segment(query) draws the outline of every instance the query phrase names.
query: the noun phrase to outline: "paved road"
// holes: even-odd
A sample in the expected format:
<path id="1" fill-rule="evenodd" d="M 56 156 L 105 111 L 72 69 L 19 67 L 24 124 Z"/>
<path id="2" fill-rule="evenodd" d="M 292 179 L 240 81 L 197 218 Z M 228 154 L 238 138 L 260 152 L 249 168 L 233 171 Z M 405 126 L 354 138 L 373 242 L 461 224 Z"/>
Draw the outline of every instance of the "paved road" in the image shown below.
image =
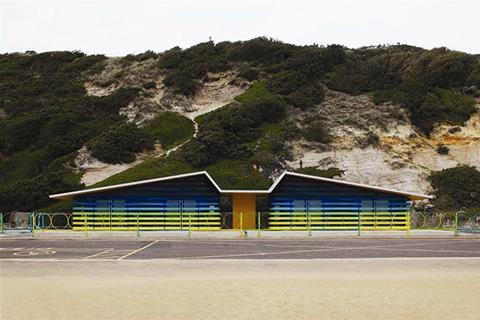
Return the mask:
<path id="1" fill-rule="evenodd" d="M 166 259 L 304 259 L 369 258 L 464 257 L 480 257 L 480 239 L 460 239 L 323 239 L 255 240 L 240 239 L 230 240 L 156 240 L 152 241 L 130 240 L 3 240 L 0 243 L 0 259 L 67 260 L 143 260 Z"/>

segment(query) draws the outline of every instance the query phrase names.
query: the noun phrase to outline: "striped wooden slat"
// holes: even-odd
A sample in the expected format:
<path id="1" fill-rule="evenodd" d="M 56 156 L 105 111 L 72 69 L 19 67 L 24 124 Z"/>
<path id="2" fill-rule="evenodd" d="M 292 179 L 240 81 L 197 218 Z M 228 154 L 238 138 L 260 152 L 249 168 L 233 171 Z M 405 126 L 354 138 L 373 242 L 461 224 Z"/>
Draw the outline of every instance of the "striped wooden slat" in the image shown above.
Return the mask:
<path id="1" fill-rule="evenodd" d="M 335 199 L 307 198 L 304 196 L 297 199 L 285 197 L 275 197 L 272 201 L 268 221 L 270 230 L 359 230 L 403 230 L 409 230 L 410 218 L 409 205 L 405 199 L 388 199 L 387 197 L 380 199 L 364 199 L 360 198 L 352 199 L 339 198 Z"/>
<path id="2" fill-rule="evenodd" d="M 222 225 L 222 218 L 220 214 L 218 197 L 207 196 L 199 198 L 177 198 L 131 197 L 121 196 L 123 197 L 108 199 L 82 198 L 75 202 L 73 214 L 73 230 L 110 230 L 114 231 L 129 230 L 219 230 Z"/>

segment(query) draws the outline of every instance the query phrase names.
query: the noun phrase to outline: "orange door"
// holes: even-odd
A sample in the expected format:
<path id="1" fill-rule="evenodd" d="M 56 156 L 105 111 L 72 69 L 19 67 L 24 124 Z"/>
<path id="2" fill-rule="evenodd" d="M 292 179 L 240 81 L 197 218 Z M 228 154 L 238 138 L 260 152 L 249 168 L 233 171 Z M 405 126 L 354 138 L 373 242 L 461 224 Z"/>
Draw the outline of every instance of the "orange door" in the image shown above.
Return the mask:
<path id="1" fill-rule="evenodd" d="M 255 229 L 256 225 L 256 195 L 247 193 L 237 193 L 232 195 L 233 226 L 234 229 Z"/>

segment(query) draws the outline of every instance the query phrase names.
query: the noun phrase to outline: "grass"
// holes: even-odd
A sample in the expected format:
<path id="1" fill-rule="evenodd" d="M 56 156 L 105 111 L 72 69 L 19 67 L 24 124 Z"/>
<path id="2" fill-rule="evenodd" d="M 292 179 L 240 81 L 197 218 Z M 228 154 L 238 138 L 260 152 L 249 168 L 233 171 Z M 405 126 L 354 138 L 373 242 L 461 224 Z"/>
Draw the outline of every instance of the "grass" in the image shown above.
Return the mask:
<path id="1" fill-rule="evenodd" d="M 259 99 L 260 98 L 270 96 L 271 94 L 266 87 L 266 85 L 265 81 L 255 81 L 244 93 L 236 97 L 235 98 L 236 101 L 243 103 L 247 103 L 255 101 Z"/>
<path id="2" fill-rule="evenodd" d="M 156 117 L 145 129 L 157 140 L 161 143 L 164 149 L 168 149 L 189 139 L 193 136 L 194 130 L 194 125 L 192 121 L 186 117 L 174 112 L 163 112 Z"/>
<path id="3" fill-rule="evenodd" d="M 200 168 L 193 168 L 184 160 L 176 154 L 172 154 L 168 158 L 158 159 L 150 159 L 128 170 L 113 176 L 94 185 L 93 187 L 98 187 L 129 182 L 192 172 L 206 170 L 217 182 L 221 188 L 232 189 L 259 189 L 268 188 L 271 182 L 260 173 L 254 170 L 248 161 L 227 159 L 220 160 L 211 165 Z"/>
<path id="4" fill-rule="evenodd" d="M 252 165 L 247 161 L 242 160 L 222 159 L 204 168 L 223 189 L 248 189 L 252 190 L 259 189 L 266 189 L 270 186 L 271 182 L 260 173 L 253 169 Z"/>
<path id="5" fill-rule="evenodd" d="M 92 186 L 93 187 L 99 187 L 135 181 L 155 178 L 191 172 L 200 170 L 192 167 L 185 161 L 176 154 L 171 154 L 169 157 L 160 159 L 156 158 L 150 159 L 145 161 L 140 164 L 125 171 L 110 177 Z"/>

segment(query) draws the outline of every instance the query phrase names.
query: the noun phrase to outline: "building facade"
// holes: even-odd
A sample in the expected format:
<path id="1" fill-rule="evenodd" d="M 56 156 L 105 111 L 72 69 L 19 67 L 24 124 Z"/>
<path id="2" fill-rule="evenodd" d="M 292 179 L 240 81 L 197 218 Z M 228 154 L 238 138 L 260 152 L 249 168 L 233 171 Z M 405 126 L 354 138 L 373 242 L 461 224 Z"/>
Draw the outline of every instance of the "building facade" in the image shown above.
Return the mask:
<path id="1" fill-rule="evenodd" d="M 110 186 L 50 195 L 52 199 L 73 200 L 74 205 L 72 210 L 74 230 L 217 230 L 229 228 L 238 229 L 303 230 L 406 230 L 410 228 L 410 210 L 412 202 L 416 200 L 432 199 L 432 196 L 425 195 L 290 172 L 284 172 L 272 185 L 268 190 L 225 190 L 220 188 L 206 171 L 191 173 Z M 256 209 L 256 199 L 258 195 L 268 195 L 270 204 L 268 212 L 259 213 Z M 231 208 L 225 212 L 220 211 L 220 196 L 231 197 Z"/>

